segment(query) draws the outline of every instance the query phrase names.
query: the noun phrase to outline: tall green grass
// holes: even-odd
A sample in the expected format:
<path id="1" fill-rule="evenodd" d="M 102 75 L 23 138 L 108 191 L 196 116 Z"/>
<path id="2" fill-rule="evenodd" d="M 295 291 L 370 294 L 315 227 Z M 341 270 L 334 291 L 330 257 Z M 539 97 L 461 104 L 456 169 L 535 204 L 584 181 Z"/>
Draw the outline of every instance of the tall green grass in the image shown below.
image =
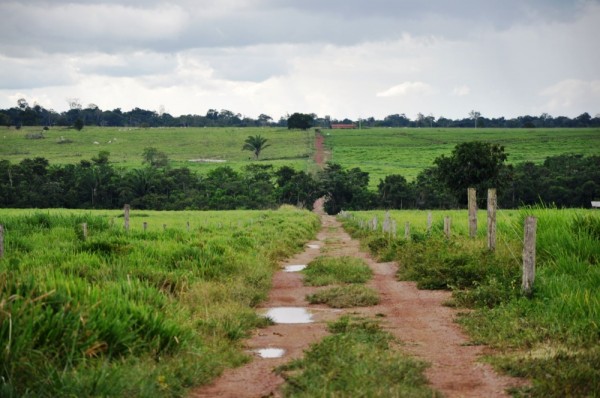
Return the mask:
<path id="1" fill-rule="evenodd" d="M 301 250 L 305 241 L 313 238 L 319 224 L 317 217 L 311 213 L 286 208 L 278 211 L 246 212 L 208 212 L 160 213 L 162 219 L 149 213 L 143 218 L 152 224 L 168 222 L 171 227 L 144 231 L 133 223 L 137 212 L 132 212 L 132 229 L 128 232 L 106 212 L 36 211 L 0 211 L 0 224 L 5 225 L 5 255 L 0 264 L 0 397 L 111 396 L 181 396 L 191 386 L 208 382 L 226 367 L 235 366 L 247 360 L 239 341 L 252 329 L 264 325 L 265 321 L 252 308 L 266 297 L 277 260 Z M 82 221 L 89 225 L 89 236 L 85 240 L 80 231 Z"/>
<path id="2" fill-rule="evenodd" d="M 490 358 L 492 363 L 512 374 L 533 379 L 532 387 L 522 392 L 536 396 L 596 396 L 600 388 L 600 289 L 600 269 L 598 265 L 600 257 L 600 217 L 595 211 L 571 209 L 534 208 L 508 212 L 500 211 L 498 218 L 498 245 L 495 253 L 488 253 L 483 236 L 471 240 L 462 230 L 447 240 L 436 230 L 424 235 L 422 227 L 416 227 L 410 241 L 400 238 L 394 239 L 358 227 L 357 221 L 347 220 L 345 226 L 376 254 L 394 258 L 400 262 L 399 278 L 416 280 L 421 288 L 443 288 L 453 290 L 453 304 L 476 309 L 463 315 L 460 320 L 475 342 L 485 343 L 499 350 L 501 355 Z M 537 240 L 537 267 L 533 298 L 527 298 L 520 293 L 523 222 L 528 214 L 538 217 Z M 391 212 L 396 220 L 415 218 L 415 212 Z M 371 212 L 355 213 L 359 220 L 369 220 L 374 216 Z M 467 215 L 465 210 L 460 224 L 466 226 Z M 446 212 L 434 212 L 434 218 L 440 219 Z M 423 225 L 423 221 L 415 221 L 415 225 Z"/>

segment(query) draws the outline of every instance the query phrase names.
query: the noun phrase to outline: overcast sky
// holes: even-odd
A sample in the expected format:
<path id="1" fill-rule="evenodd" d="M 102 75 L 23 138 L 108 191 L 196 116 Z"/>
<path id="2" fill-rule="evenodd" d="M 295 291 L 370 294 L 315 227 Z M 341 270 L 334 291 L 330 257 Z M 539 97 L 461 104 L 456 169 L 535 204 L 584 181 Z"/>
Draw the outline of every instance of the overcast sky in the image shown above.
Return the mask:
<path id="1" fill-rule="evenodd" d="M 586 111 L 593 116 L 600 113 L 600 0 L 238 0 L 18 0 L 0 0 L 0 108 L 14 107 L 19 97 L 57 111 L 68 110 L 67 98 L 78 98 L 84 106 L 93 103 L 104 109 L 163 109 L 175 116 L 183 114 L 205 114 L 208 109 L 227 109 L 253 118 L 264 112 L 275 119 L 297 111 L 353 119 L 402 113 L 413 119 L 419 113 L 463 119 L 473 109 L 488 117 L 549 114 L 574 117 Z"/>

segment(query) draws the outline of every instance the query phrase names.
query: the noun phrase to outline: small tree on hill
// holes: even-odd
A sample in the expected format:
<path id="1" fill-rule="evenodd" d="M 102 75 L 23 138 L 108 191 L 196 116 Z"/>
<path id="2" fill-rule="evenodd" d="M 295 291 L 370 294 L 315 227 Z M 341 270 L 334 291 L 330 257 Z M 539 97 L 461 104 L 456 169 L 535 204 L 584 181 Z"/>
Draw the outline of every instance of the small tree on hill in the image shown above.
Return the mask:
<path id="1" fill-rule="evenodd" d="M 261 152 L 266 148 L 271 145 L 267 144 L 266 145 L 267 139 L 260 136 L 259 134 L 255 136 L 250 136 L 246 139 L 242 150 L 248 150 L 254 153 L 255 159 L 259 158 Z"/>

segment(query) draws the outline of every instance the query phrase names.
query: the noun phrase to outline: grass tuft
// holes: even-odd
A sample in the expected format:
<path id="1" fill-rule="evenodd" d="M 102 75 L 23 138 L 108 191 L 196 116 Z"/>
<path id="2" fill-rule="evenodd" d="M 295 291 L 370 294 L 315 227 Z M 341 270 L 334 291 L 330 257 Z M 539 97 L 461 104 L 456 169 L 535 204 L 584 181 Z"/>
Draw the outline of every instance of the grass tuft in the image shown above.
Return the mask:
<path id="1" fill-rule="evenodd" d="M 311 286 L 321 286 L 333 284 L 350 283 L 364 283 L 372 277 L 372 271 L 365 261 L 358 258 L 345 256 L 343 257 L 326 257 L 322 256 L 310 262 L 302 272 L 304 273 L 304 284 Z"/>
<path id="2" fill-rule="evenodd" d="M 440 395 L 428 387 L 423 372 L 426 367 L 425 363 L 412 359 L 393 349 L 394 339 L 390 334 L 381 330 L 379 324 L 371 320 L 344 316 L 329 326 L 332 335 L 313 345 L 305 353 L 305 357 L 291 362 L 278 368 L 278 372 L 282 374 L 286 381 L 284 388 L 284 397 L 342 396 L 361 396 L 366 397 L 387 396 L 435 397 Z"/>
<path id="3" fill-rule="evenodd" d="M 345 308 L 363 306 L 371 306 L 379 303 L 379 296 L 376 290 L 362 285 L 352 285 L 337 286 L 323 290 L 311 295 L 306 296 L 310 304 L 326 304 L 331 307 L 336 308 Z"/>

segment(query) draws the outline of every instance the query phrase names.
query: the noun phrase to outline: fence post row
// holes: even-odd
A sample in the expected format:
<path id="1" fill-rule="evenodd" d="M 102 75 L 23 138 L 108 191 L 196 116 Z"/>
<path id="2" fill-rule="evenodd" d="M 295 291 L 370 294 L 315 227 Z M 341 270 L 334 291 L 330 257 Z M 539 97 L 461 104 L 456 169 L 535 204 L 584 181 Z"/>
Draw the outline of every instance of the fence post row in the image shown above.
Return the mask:
<path id="1" fill-rule="evenodd" d="M 469 235 L 472 238 L 476 237 L 477 233 L 477 210 L 476 189 L 474 188 L 468 188 L 468 201 Z"/>
<path id="2" fill-rule="evenodd" d="M 490 251 L 494 251 L 496 247 L 496 214 L 497 202 L 496 189 L 492 188 L 488 189 L 487 208 L 487 224 L 488 232 L 487 234 L 488 248 Z"/>
<path id="3" fill-rule="evenodd" d="M 126 231 L 129 231 L 129 223 L 130 219 L 129 218 L 130 206 L 129 204 L 125 204 L 124 207 L 124 227 Z"/>
<path id="4" fill-rule="evenodd" d="M 535 276 L 536 246 L 536 240 L 537 218 L 530 216 L 525 219 L 524 234 L 523 263 L 523 267 L 522 290 L 525 295 L 529 297 L 532 295 Z"/>

